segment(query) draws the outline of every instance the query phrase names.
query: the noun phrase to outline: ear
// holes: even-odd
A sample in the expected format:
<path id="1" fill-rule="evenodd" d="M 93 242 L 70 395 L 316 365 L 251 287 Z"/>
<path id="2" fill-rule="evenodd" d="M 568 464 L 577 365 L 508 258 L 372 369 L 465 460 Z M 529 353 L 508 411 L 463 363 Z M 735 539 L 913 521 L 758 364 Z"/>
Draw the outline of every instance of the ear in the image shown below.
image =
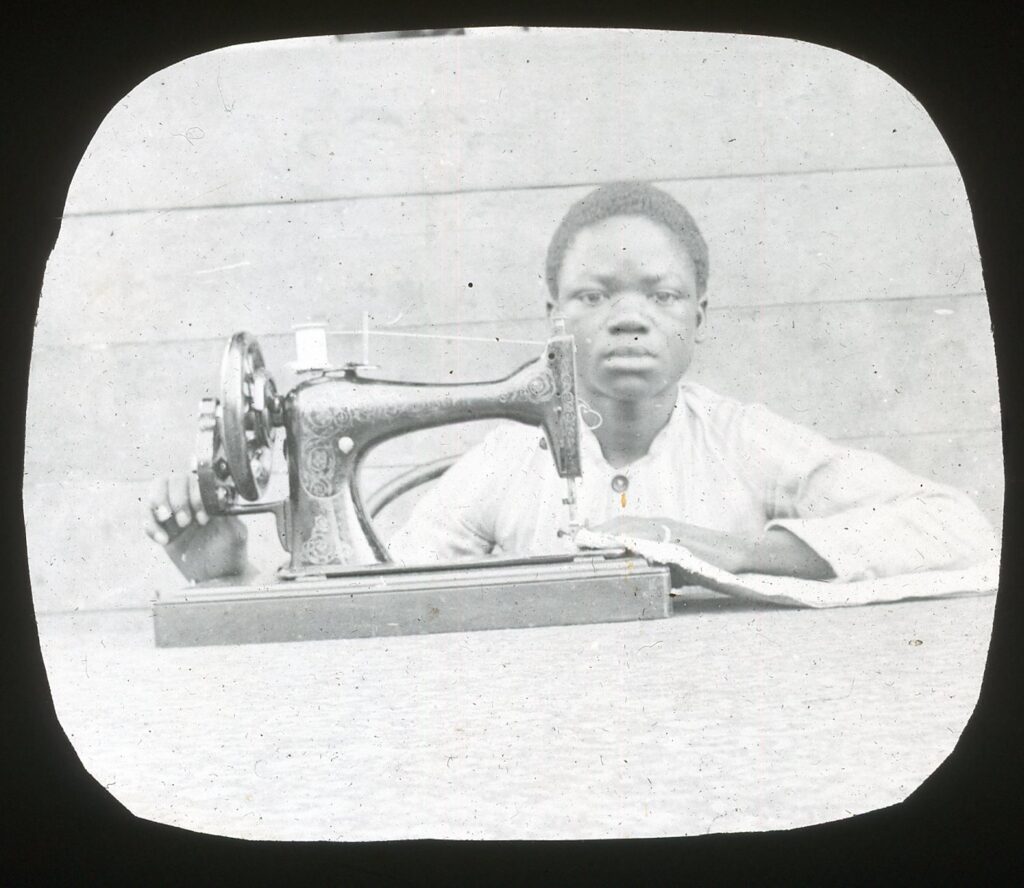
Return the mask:
<path id="1" fill-rule="evenodd" d="M 705 293 L 699 297 L 698 302 L 696 324 L 695 334 L 694 338 L 695 342 L 703 342 L 706 338 L 708 315 L 708 300 Z"/>

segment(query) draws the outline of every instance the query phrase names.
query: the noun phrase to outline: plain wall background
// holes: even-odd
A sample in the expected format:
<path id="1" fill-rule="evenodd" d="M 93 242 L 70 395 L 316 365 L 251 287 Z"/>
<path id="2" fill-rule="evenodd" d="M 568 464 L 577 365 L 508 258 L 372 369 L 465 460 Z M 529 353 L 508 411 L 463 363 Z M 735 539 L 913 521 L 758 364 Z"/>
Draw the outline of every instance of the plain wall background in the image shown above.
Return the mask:
<path id="1" fill-rule="evenodd" d="M 923 109 L 884 73 L 844 54 L 795 41 L 705 34 L 506 30 L 445 37 L 347 42 L 324 38 L 234 47 L 197 57 L 150 76 L 110 111 L 81 162 L 44 282 L 30 377 L 24 499 L 33 589 L 38 610 L 140 606 L 182 581 L 141 530 L 140 512 L 152 477 L 189 464 L 199 398 L 216 392 L 223 342 L 239 328 L 256 334 L 280 389 L 293 385 L 291 325 L 321 319 L 333 330 L 357 329 L 366 310 L 375 329 L 494 340 L 373 338 L 371 356 L 382 376 L 433 381 L 495 378 L 535 355 L 539 347 L 498 341 L 545 338 L 543 263 L 548 238 L 569 204 L 596 184 L 620 178 L 648 178 L 678 197 L 696 215 L 711 249 L 710 339 L 701 346 L 692 375 L 717 390 L 770 408 L 838 440 L 876 450 L 927 477 L 966 489 L 1000 531 L 1003 484 L 995 360 L 978 253 L 964 188 L 949 152 Z M 368 490 L 406 466 L 465 448 L 484 431 L 481 425 L 421 435 L 380 449 L 365 477 Z M 252 522 L 254 559 L 268 570 L 283 560 L 269 518 Z M 358 335 L 330 339 L 336 363 L 361 356 Z"/>

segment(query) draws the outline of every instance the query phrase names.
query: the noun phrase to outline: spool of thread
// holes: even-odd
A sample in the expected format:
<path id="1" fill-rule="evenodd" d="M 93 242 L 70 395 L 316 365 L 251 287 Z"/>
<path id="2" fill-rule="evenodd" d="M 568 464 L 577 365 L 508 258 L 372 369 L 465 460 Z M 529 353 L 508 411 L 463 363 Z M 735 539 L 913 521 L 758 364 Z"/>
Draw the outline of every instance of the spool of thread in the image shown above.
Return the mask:
<path id="1" fill-rule="evenodd" d="M 293 365 L 293 369 L 298 371 L 324 369 L 329 367 L 327 348 L 326 325 L 322 323 L 309 323 L 294 326 L 296 349 L 296 359 Z"/>

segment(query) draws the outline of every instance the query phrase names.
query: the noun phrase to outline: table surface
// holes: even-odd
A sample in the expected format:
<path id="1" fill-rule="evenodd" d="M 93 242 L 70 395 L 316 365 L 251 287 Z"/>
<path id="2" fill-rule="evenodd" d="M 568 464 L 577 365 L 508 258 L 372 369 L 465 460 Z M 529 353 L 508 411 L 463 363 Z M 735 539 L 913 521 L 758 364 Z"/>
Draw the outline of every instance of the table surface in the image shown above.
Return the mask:
<path id="1" fill-rule="evenodd" d="M 87 770 L 137 816 L 200 831 L 254 839 L 371 840 L 427 837 L 497 839 L 643 837 L 796 827 L 845 817 L 901 801 L 949 755 L 977 701 L 992 624 L 994 595 L 819 611 L 769 608 L 717 600 L 676 603 L 674 617 L 656 621 L 365 639 L 174 649 L 156 649 L 150 612 L 136 610 L 39 615 L 40 638 L 58 716 Z"/>

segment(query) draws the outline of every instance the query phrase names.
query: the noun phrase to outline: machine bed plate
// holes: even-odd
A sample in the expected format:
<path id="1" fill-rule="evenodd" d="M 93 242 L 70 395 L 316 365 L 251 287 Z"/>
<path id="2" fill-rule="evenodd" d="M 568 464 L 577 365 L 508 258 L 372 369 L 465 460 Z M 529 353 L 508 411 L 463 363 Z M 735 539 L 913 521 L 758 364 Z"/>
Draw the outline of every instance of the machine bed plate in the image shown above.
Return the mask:
<path id="1" fill-rule="evenodd" d="M 156 645 L 162 647 L 368 637 L 625 621 L 664 618 L 671 614 L 669 570 L 636 557 L 587 557 L 509 561 L 452 568 L 363 570 L 342 576 L 279 581 L 263 585 L 214 584 L 190 587 L 153 603 Z"/>

